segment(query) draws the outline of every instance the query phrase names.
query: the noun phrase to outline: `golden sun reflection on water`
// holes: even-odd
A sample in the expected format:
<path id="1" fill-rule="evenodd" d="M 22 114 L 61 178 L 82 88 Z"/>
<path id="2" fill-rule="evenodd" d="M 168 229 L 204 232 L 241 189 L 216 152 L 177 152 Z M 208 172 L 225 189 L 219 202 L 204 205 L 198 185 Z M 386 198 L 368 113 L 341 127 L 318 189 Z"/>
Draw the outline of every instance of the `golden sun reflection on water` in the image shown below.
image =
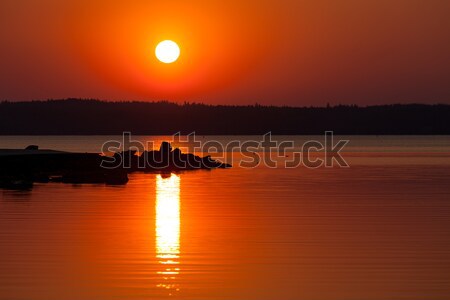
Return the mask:
<path id="1" fill-rule="evenodd" d="M 180 272 L 179 264 L 180 250 L 180 177 L 172 173 L 169 177 L 166 178 L 160 175 L 156 175 L 156 256 L 162 267 L 161 271 L 156 272 L 162 277 L 162 282 L 156 285 L 159 287 L 174 291 L 179 291 L 179 286 L 176 282 L 176 277 Z"/>

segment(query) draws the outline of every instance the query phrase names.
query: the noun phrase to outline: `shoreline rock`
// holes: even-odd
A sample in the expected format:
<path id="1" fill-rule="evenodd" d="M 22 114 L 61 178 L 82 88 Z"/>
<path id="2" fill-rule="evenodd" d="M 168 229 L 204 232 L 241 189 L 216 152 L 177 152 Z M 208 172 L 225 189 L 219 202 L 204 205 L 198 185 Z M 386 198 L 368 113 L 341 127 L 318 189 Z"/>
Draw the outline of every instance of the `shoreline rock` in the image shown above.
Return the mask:
<path id="1" fill-rule="evenodd" d="M 0 189 L 31 189 L 34 183 L 58 182 L 74 184 L 96 184 L 123 185 L 128 182 L 128 174 L 136 171 L 151 172 L 159 172 L 163 173 L 190 170 L 224 168 L 230 168 L 231 165 L 214 160 L 210 156 L 202 157 L 187 153 L 182 153 L 178 148 L 173 150 L 169 142 L 163 142 L 159 151 L 145 151 L 138 157 L 134 151 L 125 151 L 109 156 L 102 156 L 96 153 L 80 153 L 62 152 L 50 150 L 38 150 L 38 146 L 27 147 L 29 150 L 9 150 L 0 151 Z"/>

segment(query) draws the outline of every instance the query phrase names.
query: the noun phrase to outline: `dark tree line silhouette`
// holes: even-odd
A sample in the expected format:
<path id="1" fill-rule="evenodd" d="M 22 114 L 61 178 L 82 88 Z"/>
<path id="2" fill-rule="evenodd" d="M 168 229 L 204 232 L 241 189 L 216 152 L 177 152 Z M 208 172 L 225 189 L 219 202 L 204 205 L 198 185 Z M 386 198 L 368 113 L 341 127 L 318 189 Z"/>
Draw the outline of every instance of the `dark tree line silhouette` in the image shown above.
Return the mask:
<path id="1" fill-rule="evenodd" d="M 187 134 L 193 132 L 204 135 L 240 135 L 263 134 L 270 131 L 274 134 L 321 134 L 330 130 L 338 134 L 403 134 L 407 135 L 418 134 L 450 134 L 450 105 L 440 104 L 433 105 L 415 104 L 402 105 L 398 104 L 361 107 L 354 105 L 344 105 L 321 107 L 284 107 L 255 105 L 245 106 L 217 106 L 195 103 L 177 104 L 165 101 L 157 102 L 111 102 L 88 99 L 68 99 L 62 100 L 19 102 L 0 102 L 0 135 L 85 135 L 120 134 L 125 131 L 129 131 L 133 134 L 143 134 L 150 135 L 182 133 Z"/>

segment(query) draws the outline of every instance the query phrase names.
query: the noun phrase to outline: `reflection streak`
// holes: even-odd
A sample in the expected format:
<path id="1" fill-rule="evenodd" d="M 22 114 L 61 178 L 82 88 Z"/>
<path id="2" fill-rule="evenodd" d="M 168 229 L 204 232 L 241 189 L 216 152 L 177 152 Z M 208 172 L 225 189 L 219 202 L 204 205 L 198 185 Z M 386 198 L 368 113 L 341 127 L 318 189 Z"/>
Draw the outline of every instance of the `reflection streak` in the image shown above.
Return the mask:
<path id="1" fill-rule="evenodd" d="M 162 271 L 156 272 L 162 276 L 163 282 L 156 286 L 167 289 L 179 290 L 178 284 L 173 283 L 180 271 L 179 265 L 180 247 L 180 177 L 174 174 L 167 178 L 163 178 L 160 174 L 156 176 L 156 254 L 159 264 L 163 265 Z"/>

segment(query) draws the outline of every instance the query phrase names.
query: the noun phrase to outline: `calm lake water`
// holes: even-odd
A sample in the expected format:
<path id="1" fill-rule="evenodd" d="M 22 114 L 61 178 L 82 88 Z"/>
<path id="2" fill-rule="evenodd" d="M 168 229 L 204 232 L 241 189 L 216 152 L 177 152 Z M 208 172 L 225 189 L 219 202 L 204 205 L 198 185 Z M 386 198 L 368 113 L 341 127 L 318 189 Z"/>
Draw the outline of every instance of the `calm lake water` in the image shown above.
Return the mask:
<path id="1" fill-rule="evenodd" d="M 378 299 L 450 299 L 450 136 L 372 137 L 346 137 L 350 142 L 343 154 L 350 168 L 270 168 L 261 164 L 255 168 L 235 168 L 223 170 L 183 172 L 169 175 L 134 173 L 126 186 L 43 184 L 36 184 L 31 191 L 0 190 L 0 299 L 311 299 Z M 104 141 L 121 137 L 30 137 L 0 137 L 0 148 L 23 148 L 31 143 L 58 150 L 99 152 Z M 293 139 L 300 144 L 311 138 L 322 141 L 324 137 L 274 137 L 279 140 Z M 249 137 L 208 137 L 204 140 L 216 139 L 225 142 Z M 133 137 L 142 141 L 152 140 L 158 143 L 168 137 Z M 227 159 L 236 165 L 241 157 L 228 155 Z"/>

